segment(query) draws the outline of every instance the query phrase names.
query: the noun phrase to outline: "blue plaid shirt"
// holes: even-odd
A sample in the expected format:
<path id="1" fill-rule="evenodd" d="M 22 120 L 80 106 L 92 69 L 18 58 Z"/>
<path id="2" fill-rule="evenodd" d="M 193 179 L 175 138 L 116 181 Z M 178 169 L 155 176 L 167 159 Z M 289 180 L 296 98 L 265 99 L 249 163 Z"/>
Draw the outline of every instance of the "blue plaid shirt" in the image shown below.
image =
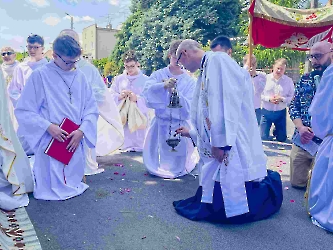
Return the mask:
<path id="1" fill-rule="evenodd" d="M 300 81 L 296 84 L 295 89 L 295 93 L 289 107 L 289 112 L 291 120 L 296 120 L 294 119 L 300 118 L 301 119 L 304 126 L 311 127 L 311 117 L 308 112 L 308 110 L 310 106 L 316 92 L 316 85 L 314 80 L 314 76 L 319 74 L 316 72 L 312 72 L 306 74 L 301 77 Z M 294 136 L 297 131 L 296 127 L 295 129 Z"/>

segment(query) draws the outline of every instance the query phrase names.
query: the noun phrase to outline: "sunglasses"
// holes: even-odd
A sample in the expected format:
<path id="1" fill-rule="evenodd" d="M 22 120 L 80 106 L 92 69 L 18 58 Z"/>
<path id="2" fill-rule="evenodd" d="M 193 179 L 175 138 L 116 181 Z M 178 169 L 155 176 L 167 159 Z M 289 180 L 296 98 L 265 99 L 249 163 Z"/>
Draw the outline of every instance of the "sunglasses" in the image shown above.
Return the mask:
<path id="1" fill-rule="evenodd" d="M 56 53 L 57 56 L 67 65 L 75 64 L 75 63 L 79 62 L 81 58 L 80 58 L 73 62 L 66 62 L 60 55 Z"/>
<path id="2" fill-rule="evenodd" d="M 1 53 L 2 56 L 6 56 L 7 55 L 9 56 L 15 53 L 13 52 L 7 51 L 9 52 L 5 52 Z"/>

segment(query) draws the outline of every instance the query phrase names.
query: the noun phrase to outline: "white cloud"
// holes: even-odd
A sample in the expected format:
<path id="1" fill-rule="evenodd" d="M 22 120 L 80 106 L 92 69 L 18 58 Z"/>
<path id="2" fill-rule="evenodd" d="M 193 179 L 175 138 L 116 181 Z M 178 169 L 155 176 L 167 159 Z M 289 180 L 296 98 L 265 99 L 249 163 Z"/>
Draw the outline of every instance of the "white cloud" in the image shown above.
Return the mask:
<path id="1" fill-rule="evenodd" d="M 58 17 L 50 16 L 48 17 L 42 21 L 48 25 L 53 26 L 55 26 L 61 21 Z"/>
<path id="2" fill-rule="evenodd" d="M 35 5 L 39 7 L 45 7 L 50 5 L 48 1 L 46 0 L 27 0 L 34 5 Z"/>
<path id="3" fill-rule="evenodd" d="M 0 32 L 4 32 L 2 31 L 7 30 L 10 28 L 4 26 L 0 26 Z"/>
<path id="4" fill-rule="evenodd" d="M 85 16 L 81 17 L 77 16 L 73 16 L 73 22 L 77 23 L 78 22 L 91 22 L 95 21 L 95 19 L 89 16 Z M 69 20 L 71 19 L 71 17 L 67 15 L 67 16 L 64 17 L 64 19 Z"/>
<path id="5" fill-rule="evenodd" d="M 109 0 L 109 3 L 112 5 L 119 5 L 119 0 Z"/>

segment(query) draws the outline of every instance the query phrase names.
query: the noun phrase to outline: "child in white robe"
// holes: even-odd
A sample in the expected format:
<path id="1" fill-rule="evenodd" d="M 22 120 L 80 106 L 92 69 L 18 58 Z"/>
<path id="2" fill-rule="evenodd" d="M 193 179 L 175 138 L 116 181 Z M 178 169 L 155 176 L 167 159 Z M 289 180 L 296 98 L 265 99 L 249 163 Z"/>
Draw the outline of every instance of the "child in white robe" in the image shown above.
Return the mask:
<path id="1" fill-rule="evenodd" d="M 81 47 L 72 37 L 65 35 L 57 38 L 53 44 L 53 60 L 42 67 L 35 70 L 29 78 L 15 109 L 15 114 L 19 124 L 19 131 L 26 139 L 32 149 L 35 153 L 35 158 L 33 170 L 36 183 L 34 193 L 35 199 L 52 200 L 63 200 L 74 197 L 83 193 L 89 187 L 81 181 L 84 175 L 85 161 L 84 148 L 82 138 L 90 148 L 96 147 L 97 129 L 98 107 L 91 87 L 82 71 L 74 68 L 75 64 L 80 59 L 81 51 Z M 48 145 L 52 138 L 61 142 L 68 140 L 70 141 L 66 149 L 74 153 L 68 165 L 66 165 L 44 153 Z M 79 125 L 78 129 L 69 134 L 58 126 L 65 117 Z"/>
<path id="2" fill-rule="evenodd" d="M 194 147 L 190 138 L 182 138 L 179 144 L 175 149 L 178 152 L 171 152 L 171 148 L 167 145 L 166 140 L 170 138 L 170 126 L 171 124 L 171 138 L 175 138 L 174 135 L 175 130 L 181 126 L 189 127 L 190 109 L 195 83 L 194 79 L 184 70 L 177 64 L 176 52 L 181 40 L 177 40 L 171 43 L 168 55 L 170 62 L 168 66 L 162 69 L 155 71 L 146 82 L 143 94 L 147 104 L 147 107 L 155 110 L 155 117 L 152 121 L 148 130 L 144 146 L 143 155 L 144 164 L 149 172 L 154 175 L 165 178 L 176 178 L 191 172 L 194 168 L 197 160 L 194 151 Z M 167 107 L 170 102 L 170 94 L 176 83 L 180 99 L 180 105 L 183 107 L 179 109 L 171 109 Z M 170 124 L 170 113 L 172 116 L 172 123 Z"/>
<path id="3" fill-rule="evenodd" d="M 147 76 L 143 74 L 139 68 L 140 65 L 134 51 L 127 51 L 124 56 L 124 65 L 125 69 L 124 73 L 116 77 L 111 87 L 111 92 L 115 102 L 118 105 L 125 98 L 129 97 L 130 101 L 135 103 L 141 112 L 148 118 L 148 109 L 145 102 L 144 98 L 142 97 L 142 93 L 145 83 L 148 78 Z M 131 151 L 142 152 L 146 133 L 146 129 L 141 129 L 137 130 L 132 133 L 130 131 L 127 122 L 124 127 L 124 134 L 125 140 L 123 145 L 120 149 L 124 151 Z"/>

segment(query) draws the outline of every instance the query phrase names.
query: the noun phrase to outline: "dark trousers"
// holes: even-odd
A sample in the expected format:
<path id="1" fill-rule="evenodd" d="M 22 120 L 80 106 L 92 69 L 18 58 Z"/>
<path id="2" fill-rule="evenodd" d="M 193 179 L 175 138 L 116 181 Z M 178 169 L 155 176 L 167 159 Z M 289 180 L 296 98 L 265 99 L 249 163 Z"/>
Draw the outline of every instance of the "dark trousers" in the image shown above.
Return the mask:
<path id="1" fill-rule="evenodd" d="M 277 141 L 283 142 L 286 141 L 287 137 L 286 118 L 286 109 L 284 109 L 280 111 L 269 111 L 263 108 L 261 111 L 262 116 L 260 125 L 261 135 L 262 140 L 269 140 L 269 134 L 272 123 L 275 125 L 275 133 Z"/>
<path id="2" fill-rule="evenodd" d="M 260 125 L 261 117 L 261 108 L 257 108 L 259 109 L 255 109 L 255 112 L 257 120 L 258 126 Z"/>

